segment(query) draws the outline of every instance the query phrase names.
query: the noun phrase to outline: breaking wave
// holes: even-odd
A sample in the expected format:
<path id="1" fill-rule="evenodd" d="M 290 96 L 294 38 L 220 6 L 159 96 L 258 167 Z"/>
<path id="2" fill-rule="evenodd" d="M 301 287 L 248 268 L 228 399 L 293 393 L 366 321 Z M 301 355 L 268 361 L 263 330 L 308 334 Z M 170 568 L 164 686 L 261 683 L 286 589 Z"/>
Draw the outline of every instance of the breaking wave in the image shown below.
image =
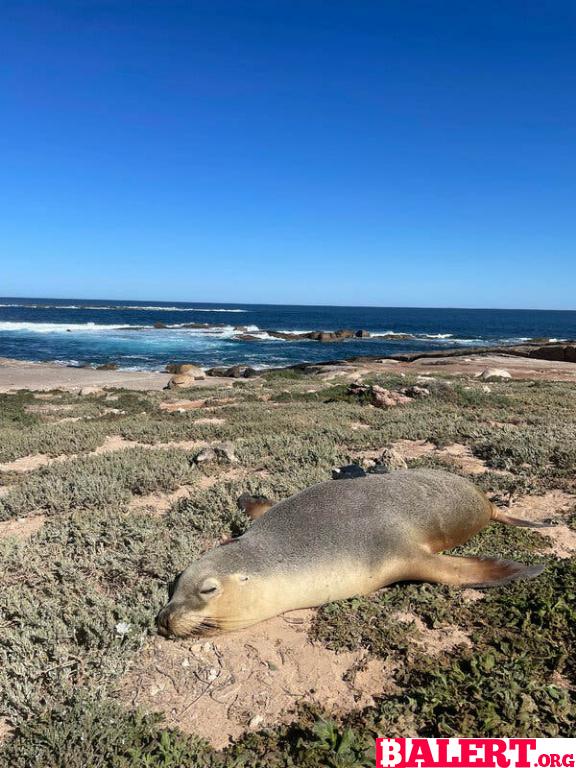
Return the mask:
<path id="1" fill-rule="evenodd" d="M 88 304 L 74 305 L 44 304 L 0 303 L 0 307 L 7 308 L 42 309 L 75 310 L 88 310 L 97 311 L 101 310 L 116 311 L 158 311 L 181 312 L 207 312 L 230 313 L 244 313 L 248 310 L 235 308 L 209 308 L 187 307 L 148 305 L 94 305 Z"/>

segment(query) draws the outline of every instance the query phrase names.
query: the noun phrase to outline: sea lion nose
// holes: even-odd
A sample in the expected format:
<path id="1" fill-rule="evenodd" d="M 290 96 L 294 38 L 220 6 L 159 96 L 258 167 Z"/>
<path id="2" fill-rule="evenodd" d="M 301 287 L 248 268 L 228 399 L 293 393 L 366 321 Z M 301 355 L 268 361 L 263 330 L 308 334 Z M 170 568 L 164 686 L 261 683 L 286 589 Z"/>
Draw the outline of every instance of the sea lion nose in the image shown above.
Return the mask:
<path id="1" fill-rule="evenodd" d="M 171 635 L 170 622 L 172 611 L 170 605 L 166 605 L 158 614 L 156 618 L 156 622 L 158 633 L 164 637 L 168 637 Z"/>

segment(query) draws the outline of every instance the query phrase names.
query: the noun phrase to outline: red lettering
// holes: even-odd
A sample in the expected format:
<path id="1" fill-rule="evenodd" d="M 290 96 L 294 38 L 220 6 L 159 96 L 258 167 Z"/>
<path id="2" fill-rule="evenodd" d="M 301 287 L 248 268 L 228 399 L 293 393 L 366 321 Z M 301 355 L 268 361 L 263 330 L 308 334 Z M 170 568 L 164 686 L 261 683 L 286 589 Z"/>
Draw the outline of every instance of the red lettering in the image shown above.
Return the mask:
<path id="1" fill-rule="evenodd" d="M 510 739 L 510 750 L 516 750 L 518 756 L 515 764 L 515 768 L 530 768 L 531 764 L 528 758 L 528 750 L 536 748 L 536 739 Z"/>
<path id="2" fill-rule="evenodd" d="M 461 764 L 464 766 L 476 766 L 485 765 L 485 762 L 478 756 L 478 747 L 482 747 L 484 740 L 466 739 L 468 740 L 458 740 L 461 747 Z"/>
<path id="3" fill-rule="evenodd" d="M 459 761 L 453 762 L 448 760 L 448 751 L 449 739 L 445 738 L 437 738 L 438 754 L 438 766 L 446 766 L 459 765 Z"/>
<path id="4" fill-rule="evenodd" d="M 428 741 L 425 739 L 412 739 L 412 747 L 410 753 L 406 760 L 405 764 L 406 768 L 432 768 L 436 765 Z"/>
<path id="5" fill-rule="evenodd" d="M 507 759 L 505 755 L 506 747 L 506 742 L 499 739 L 487 739 L 483 741 L 485 749 L 485 766 L 498 766 L 498 768 L 508 768 L 510 765 L 510 760 Z"/>
<path id="6" fill-rule="evenodd" d="M 561 764 L 561 759 L 559 754 L 551 754 L 550 757 L 550 764 L 551 768 L 560 768 Z"/>

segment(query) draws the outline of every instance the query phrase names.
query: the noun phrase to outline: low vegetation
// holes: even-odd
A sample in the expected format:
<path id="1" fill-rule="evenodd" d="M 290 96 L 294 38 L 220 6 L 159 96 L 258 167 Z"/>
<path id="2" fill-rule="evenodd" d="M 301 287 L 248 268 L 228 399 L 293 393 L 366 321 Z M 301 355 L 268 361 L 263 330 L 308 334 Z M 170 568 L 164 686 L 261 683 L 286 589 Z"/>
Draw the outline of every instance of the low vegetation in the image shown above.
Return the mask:
<path id="1" fill-rule="evenodd" d="M 400 440 L 425 441 L 439 448 L 456 443 L 467 446 L 489 469 L 477 482 L 502 503 L 524 493 L 539 494 L 553 488 L 576 494 L 576 387 L 568 384 L 516 382 L 491 383 L 489 393 L 474 382 L 455 382 L 433 387 L 431 396 L 391 410 L 378 410 L 347 391 L 347 387 L 297 373 L 274 373 L 233 388 L 155 393 L 127 393 L 85 397 L 57 392 L 42 400 L 27 392 L 0 396 L 0 463 L 40 453 L 59 460 L 26 473 L 0 467 L 0 521 L 42 514 L 47 519 L 33 538 L 0 537 L 0 561 L 3 575 L 0 599 L 0 723 L 9 731 L 0 750 L 0 764 L 23 768 L 231 766 L 304 766 L 372 766 L 374 735 L 569 736 L 575 728 L 576 559 L 557 560 L 549 554 L 546 537 L 530 530 L 492 525 L 459 551 L 548 563 L 542 577 L 477 594 L 482 603 L 462 598 L 462 591 L 435 585 L 395 585 L 373 596 L 329 605 L 318 611 L 311 631 L 314 638 L 335 650 L 364 648 L 372 656 L 389 660 L 395 688 L 367 708 L 334 714 L 304 707 L 293 723 L 246 735 L 221 752 L 195 736 L 167 728 L 160 719 L 128 708 L 117 701 L 118 678 L 133 666 L 154 629 L 154 615 L 165 601 L 167 582 L 205 549 L 227 535 L 241 533 L 249 522 L 235 502 L 243 491 L 279 499 L 331 476 L 334 465 L 366 461 L 366 456 Z M 165 446 L 172 442 L 211 443 L 232 440 L 238 464 L 195 465 L 195 449 Z M 161 516 L 133 507 L 130 500 L 152 493 L 170 493 L 185 485 L 189 492 Z M 456 627 L 468 641 L 444 646 L 432 655 L 419 638 L 428 630 L 448 633 Z M 162 412 L 161 401 L 208 398 L 207 406 L 179 413 Z M 140 444 L 112 452 L 93 454 L 112 435 Z M 410 465 L 446 466 L 446 455 L 439 451 L 410 460 Z M 377 377 L 373 380 L 394 390 L 413 382 L 400 377 Z M 66 405 L 66 410 L 35 408 L 38 404 Z"/>

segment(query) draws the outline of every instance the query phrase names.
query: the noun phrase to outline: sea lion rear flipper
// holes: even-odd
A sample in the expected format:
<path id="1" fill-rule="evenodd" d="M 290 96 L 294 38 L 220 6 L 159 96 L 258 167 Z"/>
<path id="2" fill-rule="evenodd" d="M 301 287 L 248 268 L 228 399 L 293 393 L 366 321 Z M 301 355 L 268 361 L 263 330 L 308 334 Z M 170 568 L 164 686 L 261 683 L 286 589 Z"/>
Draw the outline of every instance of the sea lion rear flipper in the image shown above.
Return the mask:
<path id="1" fill-rule="evenodd" d="M 512 561 L 489 558 L 463 557 L 457 557 L 445 555 L 434 555 L 429 557 L 419 565 L 417 579 L 451 585 L 479 586 L 486 587 L 504 584 L 514 580 L 534 578 L 544 571 L 545 565 L 528 565 Z"/>
<path id="2" fill-rule="evenodd" d="M 516 517 L 508 514 L 498 507 L 492 504 L 492 520 L 494 520 L 502 523 L 519 527 L 532 527 L 536 528 L 551 527 L 549 523 L 532 521 L 525 519 Z"/>

